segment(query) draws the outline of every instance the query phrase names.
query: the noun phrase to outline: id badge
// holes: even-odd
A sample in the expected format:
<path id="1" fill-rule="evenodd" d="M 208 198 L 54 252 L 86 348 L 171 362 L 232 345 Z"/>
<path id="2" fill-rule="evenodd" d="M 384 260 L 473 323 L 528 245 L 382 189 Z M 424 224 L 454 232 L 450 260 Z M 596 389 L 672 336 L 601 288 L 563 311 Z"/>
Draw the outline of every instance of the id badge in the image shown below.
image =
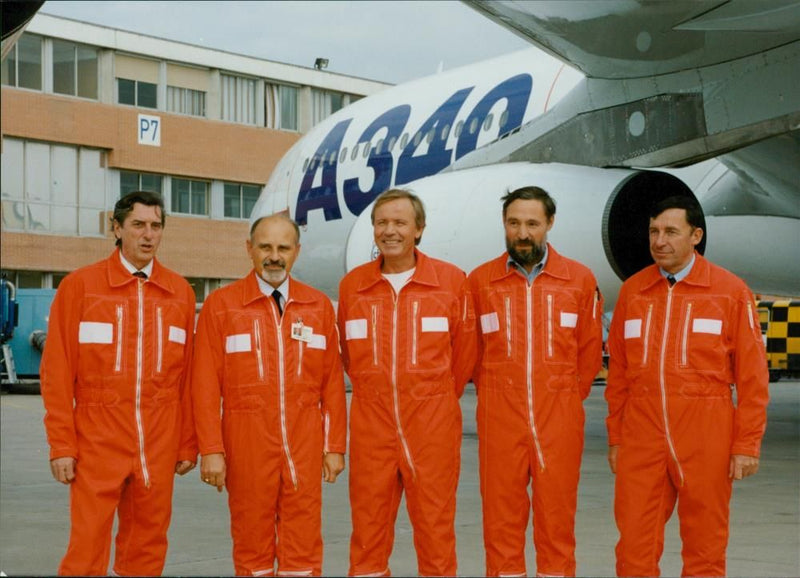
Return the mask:
<path id="1" fill-rule="evenodd" d="M 311 340 L 313 333 L 313 328 L 303 325 L 302 321 L 291 324 L 291 338 L 302 342 L 309 343 Z"/>

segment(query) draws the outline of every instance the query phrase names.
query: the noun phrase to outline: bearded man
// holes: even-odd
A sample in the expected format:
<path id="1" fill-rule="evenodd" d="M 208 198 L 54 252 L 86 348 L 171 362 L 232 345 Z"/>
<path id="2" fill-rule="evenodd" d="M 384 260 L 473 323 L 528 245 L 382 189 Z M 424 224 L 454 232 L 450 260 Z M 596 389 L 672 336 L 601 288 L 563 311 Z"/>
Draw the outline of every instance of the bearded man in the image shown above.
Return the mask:
<path id="1" fill-rule="evenodd" d="M 300 251 L 298 224 L 282 214 L 256 219 L 246 244 L 254 270 L 244 278 L 209 295 L 199 316 L 192 369 L 192 396 L 201 461 L 201 481 L 221 491 L 225 486 L 229 495 L 234 568 L 237 575 L 260 576 L 282 575 L 297 576 L 320 575 L 322 566 L 321 505 L 321 479 L 332 483 L 343 469 L 346 437 L 346 401 L 335 314 L 330 300 L 319 291 L 292 278 L 289 273 Z"/>
<path id="2" fill-rule="evenodd" d="M 503 197 L 503 215 L 507 252 L 475 269 L 468 278 L 481 332 L 478 364 L 474 375 L 478 396 L 477 417 L 484 538 L 487 576 L 526 576 L 525 537 L 532 506 L 537 575 L 566 576 L 576 573 L 574 525 L 579 475 L 584 436 L 584 412 L 582 404 L 602 363 L 602 299 L 590 269 L 557 253 L 547 242 L 547 234 L 554 225 L 556 206 L 549 194 L 537 186 L 519 188 Z"/>

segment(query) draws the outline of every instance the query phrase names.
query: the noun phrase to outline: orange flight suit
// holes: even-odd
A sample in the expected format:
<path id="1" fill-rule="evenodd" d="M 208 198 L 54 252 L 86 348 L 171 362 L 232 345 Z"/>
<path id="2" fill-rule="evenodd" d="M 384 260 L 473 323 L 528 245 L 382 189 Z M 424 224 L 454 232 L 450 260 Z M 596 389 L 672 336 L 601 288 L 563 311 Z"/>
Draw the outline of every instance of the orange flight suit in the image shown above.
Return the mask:
<path id="1" fill-rule="evenodd" d="M 396 296 L 391 285 L 381 274 L 381 258 L 361 266 L 348 273 L 340 283 L 338 316 L 344 364 L 353 384 L 350 420 L 350 494 L 353 529 L 350 543 L 350 575 L 390 575 L 388 563 L 393 546 L 395 520 L 403 490 L 413 528 L 420 575 L 455 575 L 457 569 L 454 524 L 462 426 L 459 398 L 472 373 L 476 352 L 474 318 L 464 273 L 453 265 L 430 258 L 415 249 L 416 270 Z"/>
<path id="2" fill-rule="evenodd" d="M 507 265 L 507 253 L 476 268 L 468 277 L 481 332 L 480 359 L 476 373 L 478 399 L 477 416 L 487 576 L 526 575 L 525 536 L 533 505 L 533 532 L 538 575 L 558 576 L 575 575 L 575 517 L 584 433 L 584 412 L 582 404 L 602 363 L 602 299 L 592 272 L 581 264 L 561 256 L 549 244 L 546 264 L 530 285 L 522 273 Z M 532 483 L 532 499 L 528 492 L 528 483 Z"/>
<path id="3" fill-rule="evenodd" d="M 47 342 L 41 365 L 41 392 L 46 411 L 45 420 L 51 458 L 76 457 L 76 476 L 71 485 L 71 530 L 69 546 L 58 570 L 61 575 L 105 575 L 108 571 L 112 523 L 116 511 L 119 519 L 113 571 L 119 575 L 161 575 L 165 559 L 176 463 L 183 460 L 196 461 L 197 451 L 191 412 L 191 399 L 183 382 L 190 366 L 196 296 L 187 281 L 155 261 L 150 279 L 138 280 L 122 265 L 118 249 L 107 259 L 76 271 L 62 280 L 50 311 Z"/>
<path id="4" fill-rule="evenodd" d="M 617 575 L 658 576 L 664 540 L 664 527 L 678 500 L 684 575 L 725 576 L 731 482 L 729 475 L 730 455 L 738 454 L 758 457 L 765 427 L 768 398 L 768 369 L 753 296 L 742 280 L 696 253 L 694 265 L 686 278 L 671 287 L 654 264 L 631 277 L 622 286 L 613 317 L 609 337 L 610 364 L 606 394 L 609 410 L 607 424 L 610 446 L 618 446 L 615 498 L 615 514 L 620 536 L 617 548 Z M 737 403 L 732 402 L 732 389 L 735 384 Z"/>
<path id="5" fill-rule="evenodd" d="M 278 575 L 321 575 L 323 545 L 321 533 L 321 485 L 323 452 L 346 453 L 346 401 L 334 310 L 328 298 L 317 290 L 290 277 L 289 298 L 280 317 L 275 301 L 261 292 L 254 273 L 209 295 L 199 317 L 192 370 L 192 391 L 200 454 L 225 453 L 226 485 L 229 495 L 234 564 L 236 575 L 273 575 L 277 558 Z M 303 340 L 293 338 L 293 328 L 298 336 L 307 333 Z M 224 406 L 220 416 L 220 397 Z"/>

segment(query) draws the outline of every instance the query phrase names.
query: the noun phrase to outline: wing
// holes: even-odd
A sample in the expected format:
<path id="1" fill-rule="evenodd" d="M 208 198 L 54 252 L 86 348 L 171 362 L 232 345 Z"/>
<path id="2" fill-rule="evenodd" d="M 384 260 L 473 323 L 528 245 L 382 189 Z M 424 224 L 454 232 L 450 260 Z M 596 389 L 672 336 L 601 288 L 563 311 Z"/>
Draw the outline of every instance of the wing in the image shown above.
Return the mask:
<path id="1" fill-rule="evenodd" d="M 728 153 L 766 139 L 791 133 L 800 125 L 800 83 L 796 82 L 800 61 L 800 2 L 783 0 L 711 2 L 685 1 L 596 0 L 548 2 L 467 2 L 470 6 L 583 72 L 587 76 L 551 110 L 511 134 L 462 158 L 452 170 L 509 161 L 556 162 L 601 167 L 679 167 Z"/>
<path id="2" fill-rule="evenodd" d="M 800 36 L 800 4 L 795 0 L 672 0 L 668 1 L 614 0 L 535 1 L 531 2 L 505 1 L 486 2 L 467 0 L 466 4 L 592 78 L 632 78 L 654 76 L 715 65 L 762 53 L 798 40 Z"/>

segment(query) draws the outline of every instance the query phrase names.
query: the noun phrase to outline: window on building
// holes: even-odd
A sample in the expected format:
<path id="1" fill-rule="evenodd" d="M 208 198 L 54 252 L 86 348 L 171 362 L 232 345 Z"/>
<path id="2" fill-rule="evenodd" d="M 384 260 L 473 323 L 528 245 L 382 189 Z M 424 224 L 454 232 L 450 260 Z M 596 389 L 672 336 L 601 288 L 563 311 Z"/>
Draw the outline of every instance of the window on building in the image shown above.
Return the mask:
<path id="1" fill-rule="evenodd" d="M 55 93 L 97 99 L 98 89 L 98 57 L 96 48 L 57 39 L 53 39 L 53 89 Z"/>
<path id="2" fill-rule="evenodd" d="M 172 86 L 167 86 L 167 111 L 172 112 L 196 116 L 206 116 L 206 93 L 202 91 Z"/>
<path id="3" fill-rule="evenodd" d="M 331 114 L 332 114 L 343 108 L 344 104 L 344 94 L 331 92 L 329 96 L 331 104 Z"/>
<path id="4" fill-rule="evenodd" d="M 187 280 L 195 293 L 196 303 L 202 303 L 210 293 L 235 281 L 234 279 L 197 278 L 191 277 L 186 277 Z"/>
<path id="5" fill-rule="evenodd" d="M 312 124 L 315 125 L 334 113 L 360 98 L 349 94 L 317 89 L 311 89 L 311 108 Z"/>
<path id="6" fill-rule="evenodd" d="M 120 198 L 125 195 L 134 191 L 144 191 L 155 192 L 162 196 L 162 182 L 163 180 L 161 175 L 126 171 L 120 171 Z"/>
<path id="7" fill-rule="evenodd" d="M 102 160 L 103 150 L 4 137 L 3 141 L 1 178 L 2 182 L 2 227 L 6 230 L 53 233 L 69 235 L 101 235 L 103 231 L 102 219 L 105 207 L 106 176 Z"/>
<path id="8" fill-rule="evenodd" d="M 157 85 L 152 83 L 136 80 L 117 78 L 118 96 L 118 103 L 123 104 L 141 107 L 152 108 L 157 108 Z"/>
<path id="9" fill-rule="evenodd" d="M 221 112 L 222 120 L 247 124 L 256 124 L 256 80 L 247 78 L 222 74 L 221 79 L 222 88 L 221 101 L 222 110 Z"/>
<path id="10" fill-rule="evenodd" d="M 208 183 L 204 181 L 198 181 L 186 179 L 172 178 L 172 212 L 197 215 L 208 215 Z"/>
<path id="11" fill-rule="evenodd" d="M 283 86 L 280 93 L 281 101 L 281 124 L 280 128 L 290 130 L 297 130 L 297 105 L 298 97 L 296 87 Z"/>
<path id="12" fill-rule="evenodd" d="M 224 217 L 239 218 L 245 219 L 249 217 L 260 193 L 260 187 L 252 185 L 240 184 L 224 183 Z"/>
<path id="13" fill-rule="evenodd" d="M 204 302 L 206 295 L 206 278 L 199 278 L 187 277 L 186 279 L 194 291 L 195 295 L 195 299 L 196 303 L 200 303 Z"/>
<path id="14" fill-rule="evenodd" d="M 42 39 L 38 36 L 27 34 L 23 34 L 11 50 L 2 64 L 2 84 L 5 85 L 36 90 L 42 90 Z"/>
<path id="15" fill-rule="evenodd" d="M 3 270 L 2 275 L 18 289 L 34 289 L 47 288 L 47 274 L 41 271 L 21 270 Z"/>
<path id="16" fill-rule="evenodd" d="M 297 130 L 297 104 L 298 100 L 297 87 L 267 83 L 265 85 L 265 124 L 268 128 L 272 128 L 288 130 Z"/>

